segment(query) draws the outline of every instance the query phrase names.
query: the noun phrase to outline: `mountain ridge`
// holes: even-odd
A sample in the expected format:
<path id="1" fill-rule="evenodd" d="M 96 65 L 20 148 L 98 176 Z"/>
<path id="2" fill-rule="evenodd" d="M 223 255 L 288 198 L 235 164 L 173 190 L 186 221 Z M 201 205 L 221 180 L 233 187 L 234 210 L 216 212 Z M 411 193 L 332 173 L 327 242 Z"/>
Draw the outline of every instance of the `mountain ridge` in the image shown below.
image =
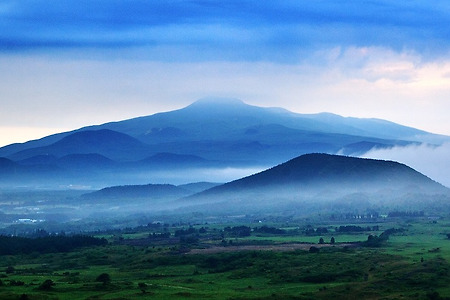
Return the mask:
<path id="1" fill-rule="evenodd" d="M 393 161 L 380 160 L 319 153 L 312 153 L 303 155 L 258 173 L 214 187 L 198 194 L 202 196 L 215 195 L 222 192 L 252 190 L 261 190 L 284 187 L 294 184 L 296 188 L 313 189 L 317 187 L 326 188 L 332 187 L 351 188 L 356 192 L 360 189 L 365 189 L 372 192 L 378 188 L 402 189 L 406 185 L 419 185 L 423 192 L 430 193 L 449 192 L 450 190 L 439 183 L 403 164 Z"/>
<path id="2" fill-rule="evenodd" d="M 0 157 L 8 158 L 20 166 L 40 165 L 33 172 L 38 175 L 38 169 L 56 171 L 52 157 L 57 160 L 72 155 L 74 163 L 76 155 L 83 162 L 87 170 L 96 168 L 96 172 L 81 174 L 82 168 L 77 167 L 75 163 L 60 164 L 63 170 L 57 174 L 58 178 L 64 176 L 64 170 L 70 173 L 75 169 L 78 173 L 78 179 L 87 181 L 94 176 L 101 177 L 103 172 L 111 178 L 109 163 L 97 164 L 92 160 L 92 166 L 88 166 L 89 159 L 79 155 L 89 155 L 112 160 L 110 165 L 115 164 L 115 177 L 118 181 L 122 178 L 127 181 L 132 171 L 148 173 L 163 169 L 167 165 L 172 170 L 188 173 L 188 168 L 214 167 L 219 168 L 231 168 L 265 167 L 278 164 L 303 154 L 317 152 L 350 155 L 361 155 L 373 148 L 389 148 L 397 146 L 416 145 L 428 140 L 450 141 L 450 137 L 436 135 L 383 120 L 371 119 L 346 118 L 328 113 L 314 114 L 298 114 L 282 108 L 268 108 L 249 105 L 238 99 L 202 99 L 180 109 L 119 121 L 83 127 L 76 130 L 57 134 L 20 144 L 13 144 L 0 148 Z M 392 138 L 381 138 L 388 135 Z M 135 165 L 130 169 L 130 163 Z M 73 175 L 70 180 L 76 179 Z M 165 157 L 160 153 L 166 153 Z"/>
<path id="3" fill-rule="evenodd" d="M 313 212 L 341 205 L 349 209 L 346 199 L 352 199 L 356 209 L 365 210 L 375 206 L 391 206 L 398 201 L 406 199 L 417 202 L 430 196 L 450 195 L 450 190 L 419 172 L 399 162 L 317 153 L 303 155 L 258 173 L 226 183 L 178 200 L 178 204 L 184 207 L 184 211 L 233 212 L 260 213 L 265 212 L 278 213 L 296 210 Z"/>
<path id="4" fill-rule="evenodd" d="M 230 100 L 224 99 L 215 100 L 207 99 L 201 99 L 181 109 L 133 118 L 126 120 L 109 122 L 99 125 L 91 125 L 71 131 L 56 134 L 23 143 L 17 143 L 0 147 L 0 157 L 6 157 L 25 149 L 47 146 L 69 135 L 82 131 L 88 131 L 107 129 L 127 134 L 134 138 L 138 137 L 145 140 L 150 136 L 155 135 L 166 129 L 178 130 L 180 134 L 189 135 L 185 129 L 176 127 L 194 119 L 194 127 L 201 123 L 201 118 L 216 120 L 216 114 L 225 112 L 240 115 L 245 114 L 248 123 L 247 127 L 266 124 L 277 124 L 294 129 L 330 133 L 330 127 L 333 133 L 342 133 L 349 125 L 336 127 L 336 123 L 332 126 L 328 123 L 330 120 L 348 123 L 366 122 L 392 126 L 408 131 L 408 137 L 430 134 L 425 131 L 397 124 L 389 121 L 378 119 L 367 119 L 341 116 L 329 113 L 305 114 L 294 113 L 283 108 L 272 107 L 266 108 L 246 104 L 240 100 L 234 99 Z M 356 130 L 352 135 L 357 134 L 364 136 L 365 131 L 357 129 L 355 125 L 349 126 Z M 277 118 L 289 116 L 287 120 L 273 119 L 273 115 Z M 262 114 L 258 117 L 252 116 L 254 112 Z M 448 137 L 431 134 L 433 136 L 441 137 L 446 140 Z M 399 140 L 403 137 L 398 136 L 390 137 Z M 186 117 L 187 113 L 194 113 L 190 117 Z M 292 124 L 297 122 L 303 123 L 299 125 Z M 377 127 L 377 132 L 384 132 Z M 377 136 L 371 135 L 372 139 Z M 383 130 L 390 133 L 390 130 Z M 174 136 L 172 131 L 170 136 Z M 383 139 L 387 137 L 377 137 Z M 233 118 L 230 122 L 234 122 Z"/>

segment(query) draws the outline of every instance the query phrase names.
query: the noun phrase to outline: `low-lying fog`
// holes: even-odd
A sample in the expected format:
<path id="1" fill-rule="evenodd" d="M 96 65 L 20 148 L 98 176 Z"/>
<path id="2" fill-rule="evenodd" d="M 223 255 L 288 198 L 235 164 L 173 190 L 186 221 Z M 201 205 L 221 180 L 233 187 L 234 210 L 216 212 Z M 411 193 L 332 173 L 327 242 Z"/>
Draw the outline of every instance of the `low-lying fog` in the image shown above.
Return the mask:
<path id="1" fill-rule="evenodd" d="M 179 170 L 173 171 L 174 170 L 161 171 L 141 172 L 127 175 L 128 177 L 123 179 L 123 181 L 128 181 L 124 184 L 139 184 L 158 183 L 162 184 L 167 183 L 178 185 L 183 184 L 208 181 L 209 182 L 219 182 L 224 183 L 248 176 L 263 171 L 271 166 L 262 166 L 258 167 L 254 167 L 238 168 L 237 167 L 215 168 L 204 168 Z"/>
<path id="2" fill-rule="evenodd" d="M 403 147 L 394 147 L 390 149 L 375 149 L 368 152 L 360 157 L 397 161 L 407 165 L 436 181 L 450 188 L 450 142 L 442 145 L 438 146 L 428 144 L 414 145 Z"/>

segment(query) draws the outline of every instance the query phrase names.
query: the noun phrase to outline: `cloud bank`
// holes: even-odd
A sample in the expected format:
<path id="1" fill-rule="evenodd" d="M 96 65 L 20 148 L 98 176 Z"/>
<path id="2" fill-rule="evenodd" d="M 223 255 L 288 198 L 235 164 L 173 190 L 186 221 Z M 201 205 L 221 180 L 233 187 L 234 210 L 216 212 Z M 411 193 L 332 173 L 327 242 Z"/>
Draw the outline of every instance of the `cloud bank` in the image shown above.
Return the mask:
<path id="1" fill-rule="evenodd" d="M 424 144 L 414 146 L 400 147 L 395 147 L 391 149 L 379 149 L 372 150 L 364 154 L 362 157 L 397 161 L 403 163 L 424 174 L 436 181 L 450 188 L 450 177 L 448 171 L 450 168 L 450 142 L 439 146 Z"/>
<path id="2" fill-rule="evenodd" d="M 145 48 L 141 54 L 148 58 L 172 61 L 176 59 L 193 61 L 218 60 L 263 60 L 291 62 L 301 60 L 301 53 L 313 49 L 352 45 L 357 47 L 366 46 L 384 46 L 398 51 L 408 49 L 433 55 L 449 52 L 449 29 L 444 24 L 450 23 L 449 4 L 444 1 L 434 1 L 432 6 L 426 1 L 413 1 L 401 2 L 384 0 L 378 1 L 361 1 L 357 0 L 341 1 L 328 0 L 318 1 L 285 1 L 279 2 L 250 0 L 238 1 L 176 1 L 172 0 L 136 1 L 99 0 L 89 1 L 70 0 L 54 2 L 42 0 L 5 0 L 0 6 L 0 48 L 4 51 L 26 51 L 40 49 L 69 49 L 98 48 L 102 49 Z"/>

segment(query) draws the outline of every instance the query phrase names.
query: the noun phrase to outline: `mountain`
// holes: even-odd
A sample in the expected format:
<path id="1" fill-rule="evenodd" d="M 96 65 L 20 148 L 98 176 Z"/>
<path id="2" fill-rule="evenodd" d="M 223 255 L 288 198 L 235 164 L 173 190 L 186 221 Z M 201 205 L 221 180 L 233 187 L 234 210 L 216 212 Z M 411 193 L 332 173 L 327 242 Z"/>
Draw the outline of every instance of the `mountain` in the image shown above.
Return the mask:
<path id="1" fill-rule="evenodd" d="M 122 201 L 126 199 L 129 201 L 131 199 L 135 200 L 138 199 L 158 199 L 171 200 L 175 199 L 196 193 L 209 189 L 218 185 L 217 183 L 203 182 L 195 182 L 197 183 L 192 183 L 175 186 L 170 184 L 157 184 L 135 185 L 113 186 L 101 189 L 100 190 L 84 194 L 80 197 L 95 201 L 108 199 L 109 200 L 120 200 Z"/>
<path id="2" fill-rule="evenodd" d="M 106 129 L 100 130 L 84 130 L 75 132 L 63 137 L 58 141 L 46 146 L 24 149 L 13 154 L 8 157 L 13 160 L 21 160 L 40 155 L 51 155 L 56 157 L 60 157 L 73 154 L 83 154 L 98 153 L 111 159 L 122 160 L 126 160 L 132 157 L 145 157 L 149 151 L 149 146 L 132 137 L 122 133 Z"/>
<path id="3" fill-rule="evenodd" d="M 116 162 L 102 155 L 95 153 L 90 153 L 86 154 L 72 154 L 66 155 L 56 160 L 55 164 L 62 168 L 74 170 L 79 169 L 83 170 L 96 169 L 111 169 L 117 167 L 118 165 Z"/>
<path id="4" fill-rule="evenodd" d="M 12 174 L 16 172 L 19 167 L 19 165 L 13 161 L 9 159 L 1 157 L 0 158 L 0 175 L 7 176 Z"/>
<path id="5" fill-rule="evenodd" d="M 57 134 L 20 144 L 13 144 L 0 148 L 0 156 L 12 161 L 20 167 L 39 169 L 54 173 L 54 177 L 61 179 L 67 174 L 71 174 L 70 183 L 85 184 L 92 180 L 105 179 L 101 184 L 114 185 L 109 180 L 114 178 L 114 184 L 133 178 L 142 178 L 136 184 L 147 182 L 159 174 L 149 174 L 169 168 L 178 178 L 188 176 L 190 168 L 260 168 L 275 165 L 303 154 L 315 152 L 350 155 L 360 155 L 373 148 L 387 148 L 433 141 L 436 145 L 450 140 L 449 137 L 436 135 L 416 129 L 377 119 L 346 118 L 329 113 L 311 114 L 297 114 L 281 108 L 268 108 L 249 105 L 237 99 L 202 99 L 180 109 L 126 120 L 85 127 L 73 131 Z M 52 176 L 41 176 L 41 179 L 50 180 Z M 96 169 L 96 172 L 79 172 Z M 114 174 L 110 173 L 113 166 Z"/>
<path id="6" fill-rule="evenodd" d="M 300 205 L 305 209 L 309 207 L 316 207 L 325 203 L 331 207 L 341 199 L 357 195 L 360 203 L 365 203 L 368 209 L 375 202 L 385 201 L 388 205 L 406 196 L 412 200 L 425 195 L 449 194 L 450 190 L 406 165 L 391 161 L 376 160 L 325 154 L 306 154 L 256 174 L 221 185 L 180 200 L 179 203 L 191 207 L 196 210 L 205 209 L 211 210 L 218 207 L 223 211 L 231 210 L 235 207 L 240 207 L 243 211 L 252 212 L 263 209 L 276 211 L 282 207 L 286 209 Z"/>
<path id="7" fill-rule="evenodd" d="M 195 183 L 191 183 L 179 185 L 178 187 L 180 187 L 191 192 L 192 194 L 199 193 L 206 190 L 210 189 L 221 184 L 217 183 L 205 182 L 197 182 Z"/>
<path id="8" fill-rule="evenodd" d="M 415 186 L 419 188 L 424 192 L 443 192 L 448 190 L 445 187 L 422 174 L 407 166 L 398 162 L 360 158 L 336 155 L 313 153 L 315 154 L 306 154 L 264 171 L 220 186 L 215 187 L 204 192 L 205 194 L 230 191 L 271 189 L 275 187 L 283 187 L 295 185 L 296 188 L 303 189 L 314 189 L 318 186 L 323 187 L 347 187 L 356 191 L 361 190 L 386 189 L 384 188 L 395 189 L 402 188 L 406 186 Z"/>
<path id="9" fill-rule="evenodd" d="M 82 198 L 98 202 L 98 200 L 110 200 L 108 201 L 118 200 L 121 202 L 125 202 L 145 199 L 154 200 L 162 199 L 167 200 L 171 200 L 191 194 L 191 192 L 183 188 L 168 184 L 148 184 L 146 185 L 137 185 L 117 186 L 109 187 L 93 192 L 82 195 Z"/>
<path id="10" fill-rule="evenodd" d="M 158 153 L 152 156 L 145 159 L 138 161 L 137 163 L 142 166 L 149 166 L 157 168 L 164 168 L 185 167 L 197 167 L 204 166 L 208 165 L 208 161 L 198 156 L 192 155 L 186 155 L 170 153 Z"/>

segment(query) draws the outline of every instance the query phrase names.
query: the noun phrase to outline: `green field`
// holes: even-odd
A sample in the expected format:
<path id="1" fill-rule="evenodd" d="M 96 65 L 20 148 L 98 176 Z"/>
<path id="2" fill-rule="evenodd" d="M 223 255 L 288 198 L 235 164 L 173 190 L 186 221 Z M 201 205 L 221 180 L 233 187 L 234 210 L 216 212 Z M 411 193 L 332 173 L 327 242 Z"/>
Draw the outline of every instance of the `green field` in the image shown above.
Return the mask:
<path id="1" fill-rule="evenodd" d="M 341 233 L 333 231 L 334 225 L 327 224 L 329 231 L 322 235 L 308 236 L 297 230 L 288 230 L 281 235 L 255 234 L 243 237 L 230 237 L 218 229 L 228 225 L 220 226 L 216 224 L 191 242 L 171 241 L 145 239 L 152 231 L 122 234 L 118 243 L 116 237 L 100 233 L 110 241 L 108 245 L 81 248 L 65 253 L 33 253 L 0 256 L 0 299 L 334 299 L 450 299 L 450 241 L 445 234 L 450 233 L 449 220 L 429 221 L 425 218 L 412 221 L 400 220 L 380 223 L 380 231 L 375 232 Z M 369 233 L 377 235 L 389 228 L 402 228 L 390 236 L 388 241 L 378 247 L 366 247 L 356 244 L 340 244 L 344 242 L 366 241 Z M 291 244 L 306 243 L 305 248 L 292 251 L 269 250 L 269 246 Z M 312 246 L 316 246 L 321 236 L 325 242 L 318 252 L 308 250 Z M 107 274 L 107 280 L 98 279 L 100 274 Z M 331 238 L 335 236 L 336 244 L 328 244 Z M 178 229 L 171 227 L 169 231 L 173 233 Z M 248 244 L 257 248 L 247 249 Z"/>

